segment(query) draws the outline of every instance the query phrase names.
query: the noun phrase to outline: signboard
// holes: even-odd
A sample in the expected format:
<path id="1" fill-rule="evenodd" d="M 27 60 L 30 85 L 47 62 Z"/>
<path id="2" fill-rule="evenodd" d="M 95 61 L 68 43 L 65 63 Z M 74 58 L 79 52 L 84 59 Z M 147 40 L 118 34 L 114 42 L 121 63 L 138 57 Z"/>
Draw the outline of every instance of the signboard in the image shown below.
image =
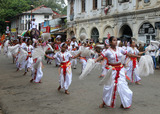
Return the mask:
<path id="1" fill-rule="evenodd" d="M 12 32 L 16 32 L 16 28 L 12 28 L 11 31 Z"/>
<path id="2" fill-rule="evenodd" d="M 153 26 L 149 23 L 144 23 L 140 28 L 138 33 L 141 34 L 154 34 L 155 32 L 155 30 Z"/>
<path id="3" fill-rule="evenodd" d="M 51 27 L 50 32 L 53 32 L 58 30 L 61 29 L 61 26 L 57 26 L 55 27 Z"/>

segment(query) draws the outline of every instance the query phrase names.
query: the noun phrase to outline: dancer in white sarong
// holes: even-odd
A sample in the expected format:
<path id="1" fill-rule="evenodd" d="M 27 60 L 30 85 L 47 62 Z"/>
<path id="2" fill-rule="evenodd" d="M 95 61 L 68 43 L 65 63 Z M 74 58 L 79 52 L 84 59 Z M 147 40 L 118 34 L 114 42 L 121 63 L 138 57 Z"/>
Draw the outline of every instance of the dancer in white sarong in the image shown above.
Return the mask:
<path id="1" fill-rule="evenodd" d="M 104 57 L 102 63 L 102 72 L 100 76 L 98 77 L 100 78 L 105 76 L 107 72 L 106 73 L 106 68 L 105 68 L 107 64 L 108 66 L 108 61 L 107 57 Z M 104 47 L 105 46 L 102 52 L 103 54 L 106 50 L 107 52 L 107 50 L 109 47 L 109 40 L 107 38 L 105 41 Z"/>
<path id="2" fill-rule="evenodd" d="M 54 55 L 54 51 L 51 51 L 50 46 L 47 50 L 47 55 L 51 57 Z M 52 62 L 52 60 L 48 58 L 47 59 L 47 64 L 51 64 Z"/>
<path id="3" fill-rule="evenodd" d="M 133 94 L 131 90 L 130 90 L 126 81 L 125 72 L 122 64 L 121 63 L 121 59 L 122 55 L 126 55 L 135 57 L 135 55 L 129 54 L 124 50 L 120 47 L 117 47 L 117 38 L 116 38 L 112 36 L 109 40 L 110 44 L 110 47 L 107 51 L 103 52 L 101 56 L 94 61 L 96 62 L 106 57 L 108 58 L 108 65 L 112 66 L 112 80 L 113 80 L 110 85 L 104 85 L 103 94 L 103 102 L 100 106 L 100 108 L 102 108 L 106 105 L 111 107 L 114 108 L 115 106 L 116 96 L 117 90 L 120 96 L 121 102 L 121 107 L 126 108 L 130 108 L 132 103 L 132 94 Z M 136 57 L 138 57 L 137 55 Z"/>
<path id="4" fill-rule="evenodd" d="M 23 62 L 26 60 L 23 60 L 20 64 L 18 61 L 19 57 L 20 59 L 21 53 L 20 55 L 21 49 L 25 49 L 26 47 L 25 39 L 21 40 L 23 39 L 20 39 L 19 44 L 20 44 L 18 54 L 17 52 L 16 59 L 16 63 L 17 71 L 22 70 L 24 66 L 21 65 L 25 63 Z"/>
<path id="5" fill-rule="evenodd" d="M 31 78 L 30 82 L 41 83 L 41 80 L 43 76 L 42 67 L 42 58 L 41 57 L 33 59 L 33 60 L 32 75 L 31 73 L 32 77 L 32 80 Z"/>
<path id="6" fill-rule="evenodd" d="M 85 68 L 87 63 L 87 60 L 91 57 L 91 53 L 89 52 L 91 52 L 89 48 L 89 46 L 88 48 L 86 42 L 85 44 L 84 42 L 82 47 L 81 45 L 78 51 L 79 53 L 74 57 L 80 57 L 80 62 L 82 65 L 82 73 Z"/>
<path id="7" fill-rule="evenodd" d="M 76 69 L 77 62 L 77 58 L 71 60 L 71 64 L 74 69 Z M 74 44 L 72 44 L 71 53 L 73 53 L 75 56 L 77 52 L 77 49 Z"/>
<path id="8" fill-rule="evenodd" d="M 127 60 L 130 62 L 126 62 L 126 69 L 127 73 L 126 74 L 130 79 L 132 83 L 134 82 L 139 85 L 141 80 L 141 79 L 138 74 L 138 72 L 136 72 L 138 69 L 138 64 L 137 57 L 128 57 L 131 59 Z M 132 47 L 128 47 L 127 52 L 131 54 L 138 55 L 140 55 L 146 52 L 139 52 L 139 51 L 136 47 L 135 41 L 131 40 L 130 42 L 130 46 Z"/>
<path id="9" fill-rule="evenodd" d="M 7 40 L 4 42 L 3 50 L 3 54 L 6 55 L 8 51 L 8 47 L 10 42 L 11 41 Z"/>
<path id="10" fill-rule="evenodd" d="M 58 88 L 58 90 L 59 92 L 61 88 L 64 88 L 65 90 L 65 94 L 69 94 L 68 89 L 72 81 L 72 73 L 70 59 L 70 58 L 74 57 L 67 51 L 66 52 L 67 46 L 67 44 L 63 43 L 61 45 L 61 51 L 57 52 L 53 57 L 49 57 L 48 55 L 44 55 L 48 58 L 53 59 L 57 58 L 57 60 L 59 60 L 60 65 L 61 63 L 60 68 L 60 77 L 59 81 L 60 85 Z"/>
<path id="11" fill-rule="evenodd" d="M 38 56 L 34 58 L 33 61 L 32 70 L 31 68 L 32 74 L 31 73 L 32 76 L 32 80 L 31 78 L 30 82 L 41 83 L 42 81 L 41 80 L 43 76 L 42 67 L 43 66 L 42 61 L 42 57 L 40 56 Z M 34 47 L 33 54 L 36 53 L 38 53 L 36 52 L 35 51 L 35 50 L 39 44 L 37 43 L 39 42 L 35 42 Z M 38 50 L 38 52 L 41 51 L 42 50 Z"/>
<path id="12" fill-rule="evenodd" d="M 33 46 L 31 44 L 31 40 L 28 40 L 27 42 L 27 46 L 25 48 L 26 52 L 27 50 L 28 55 L 24 63 L 25 65 L 25 71 L 24 75 L 26 75 L 29 69 L 32 69 L 33 60 L 32 56 Z"/>

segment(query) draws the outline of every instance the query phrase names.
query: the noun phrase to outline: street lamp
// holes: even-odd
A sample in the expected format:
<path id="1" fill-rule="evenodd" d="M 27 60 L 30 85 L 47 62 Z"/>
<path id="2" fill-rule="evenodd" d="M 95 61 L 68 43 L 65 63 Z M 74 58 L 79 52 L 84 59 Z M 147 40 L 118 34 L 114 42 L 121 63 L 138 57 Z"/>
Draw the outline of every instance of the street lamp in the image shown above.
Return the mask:
<path id="1" fill-rule="evenodd" d="M 32 8 L 34 8 L 34 5 L 31 5 L 31 18 L 29 30 L 32 26 Z"/>
<path id="2" fill-rule="evenodd" d="M 34 8 L 34 5 L 31 5 L 31 22 L 32 20 L 32 8 Z"/>

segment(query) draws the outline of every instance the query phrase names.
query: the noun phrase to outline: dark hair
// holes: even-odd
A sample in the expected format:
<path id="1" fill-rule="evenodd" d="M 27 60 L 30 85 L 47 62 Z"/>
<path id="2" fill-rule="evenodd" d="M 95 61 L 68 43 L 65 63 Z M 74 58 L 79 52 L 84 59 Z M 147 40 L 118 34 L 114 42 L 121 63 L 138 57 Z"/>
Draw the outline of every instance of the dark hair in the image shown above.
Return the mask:
<path id="1" fill-rule="evenodd" d="M 74 40 L 72 39 L 76 39 L 76 37 L 74 35 L 71 39 Z"/>
<path id="2" fill-rule="evenodd" d="M 130 45 L 131 45 L 133 41 L 131 39 L 130 41 Z"/>
<path id="3" fill-rule="evenodd" d="M 64 47 L 66 44 L 67 43 L 63 43 L 61 47 Z"/>
<path id="4" fill-rule="evenodd" d="M 112 36 L 109 38 L 109 42 L 111 43 L 113 39 L 114 38 L 116 37 Z"/>
<path id="5" fill-rule="evenodd" d="M 24 43 L 26 39 L 27 38 L 23 38 Z"/>

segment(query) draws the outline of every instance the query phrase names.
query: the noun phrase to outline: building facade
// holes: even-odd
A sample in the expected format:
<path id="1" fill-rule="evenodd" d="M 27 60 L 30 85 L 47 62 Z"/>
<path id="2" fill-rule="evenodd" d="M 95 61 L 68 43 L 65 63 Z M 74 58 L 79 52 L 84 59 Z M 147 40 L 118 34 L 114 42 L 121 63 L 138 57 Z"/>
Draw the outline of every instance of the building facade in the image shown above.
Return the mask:
<path id="1" fill-rule="evenodd" d="M 51 20 L 53 15 L 57 15 L 57 13 L 51 10 L 53 9 L 46 7 L 42 5 L 42 6 L 36 8 L 18 15 L 12 19 L 11 24 L 11 36 L 15 36 L 13 35 L 18 33 L 18 35 L 20 35 L 24 32 L 30 29 L 31 27 L 31 19 L 33 19 L 34 17 L 36 24 L 37 22 L 37 29 L 40 29 L 40 23 L 50 20 Z"/>
<path id="2" fill-rule="evenodd" d="M 159 33 L 160 25 L 160 0 L 68 0 L 67 18 L 68 26 L 67 37 L 70 38 L 73 36 L 76 36 L 78 40 L 83 33 L 83 35 L 85 34 L 87 39 L 94 39 L 95 42 L 101 42 L 106 38 L 111 36 L 115 36 L 119 38 L 122 37 L 133 37 L 139 40 L 141 40 L 147 43 L 151 42 L 150 41 L 160 37 L 160 31 Z"/>

